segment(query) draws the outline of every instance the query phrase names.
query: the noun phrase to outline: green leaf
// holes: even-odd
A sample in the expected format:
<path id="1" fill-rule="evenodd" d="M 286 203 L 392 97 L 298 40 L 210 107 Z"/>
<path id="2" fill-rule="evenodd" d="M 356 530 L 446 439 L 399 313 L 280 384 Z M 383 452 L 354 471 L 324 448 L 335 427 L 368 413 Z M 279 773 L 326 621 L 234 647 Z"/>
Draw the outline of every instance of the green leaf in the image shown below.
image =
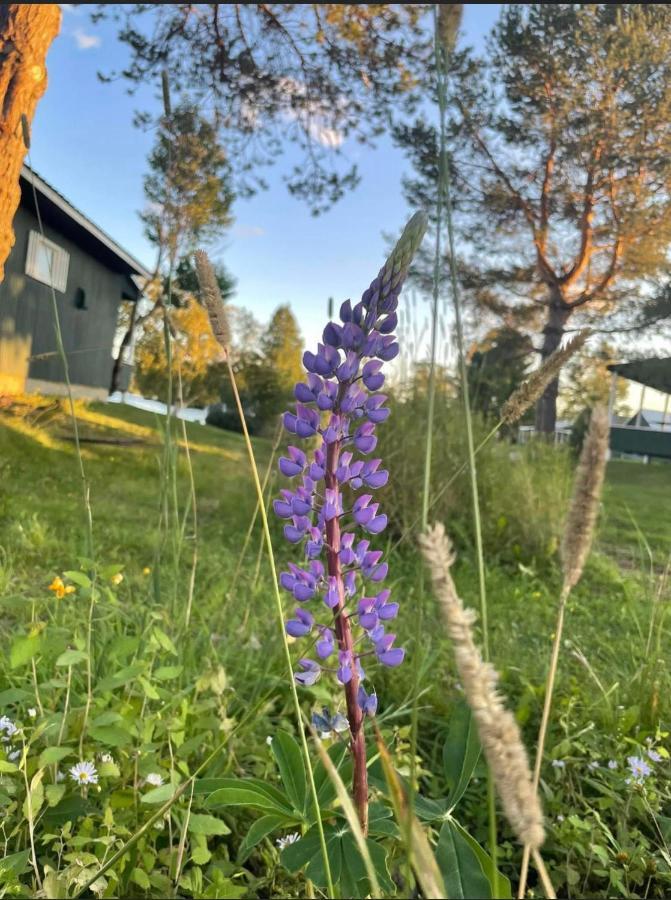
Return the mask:
<path id="1" fill-rule="evenodd" d="M 174 644 L 170 637 L 158 627 L 154 627 L 153 634 L 160 646 L 165 650 L 173 655 L 178 656 L 178 653 Z"/>
<path id="2" fill-rule="evenodd" d="M 91 587 L 91 581 L 85 573 L 77 570 L 71 570 L 63 573 L 66 578 L 83 588 L 87 588 Z"/>
<path id="3" fill-rule="evenodd" d="M 44 768 L 50 765 L 57 763 L 64 758 L 73 752 L 72 748 L 66 747 L 50 746 L 43 750 L 39 757 L 38 766 L 40 768 Z"/>
<path id="4" fill-rule="evenodd" d="M 11 871 L 15 876 L 19 876 L 28 870 L 29 864 L 30 851 L 27 849 L 13 854 L 5 855 L 0 863 L 0 867 L 3 873 L 7 873 Z"/>
<path id="5" fill-rule="evenodd" d="M 242 842 L 239 848 L 238 855 L 238 863 L 243 864 L 248 857 L 254 847 L 267 836 L 273 832 L 287 826 L 288 823 L 285 817 L 278 815 L 265 815 L 253 823 Z"/>
<path id="6" fill-rule="evenodd" d="M 299 840 L 287 845 L 280 853 L 281 864 L 290 871 L 295 872 L 307 865 L 306 877 L 313 881 L 318 887 L 326 887 L 326 877 L 318 829 L 314 826 Z M 324 831 L 329 862 L 333 883 L 339 882 L 342 866 L 342 852 L 341 843 L 337 830 L 332 826 L 325 826 Z"/>
<path id="7" fill-rule="evenodd" d="M 55 665 L 58 667 L 75 665 L 87 659 L 88 659 L 88 654 L 83 651 L 72 649 L 68 649 L 61 654 L 57 659 Z"/>
<path id="8" fill-rule="evenodd" d="M 176 665 L 174 666 L 165 666 L 159 667 L 153 672 L 153 676 L 156 680 L 163 681 L 171 680 L 177 677 L 183 672 L 183 665 Z"/>
<path id="9" fill-rule="evenodd" d="M 92 726 L 89 730 L 89 735 L 98 742 L 108 746 L 119 747 L 125 746 L 132 742 L 132 736 L 127 730 L 115 725 L 107 726 Z"/>
<path id="10" fill-rule="evenodd" d="M 0 708 L 6 707 L 8 705 L 14 703 L 21 703 L 34 697 L 34 693 L 18 688 L 13 688 L 0 692 Z"/>
<path id="11" fill-rule="evenodd" d="M 34 822 L 44 802 L 45 796 L 42 781 L 44 770 L 38 769 L 31 782 L 29 793 L 24 801 L 23 808 L 23 815 L 27 821 L 31 816 Z"/>
<path id="12" fill-rule="evenodd" d="M 107 777 L 118 778 L 120 775 L 120 769 L 114 761 L 104 761 L 99 765 L 98 772 L 100 777 Z"/>
<path id="13" fill-rule="evenodd" d="M 462 702 L 456 709 L 451 719 L 448 735 L 443 750 L 443 760 L 445 776 L 450 789 L 448 800 L 449 807 L 453 808 L 464 794 L 480 755 L 480 743 L 469 706 Z"/>
<path id="14" fill-rule="evenodd" d="M 500 900 L 511 900 L 512 896 L 512 887 L 509 879 L 494 867 L 492 859 L 482 847 L 456 820 L 452 819 L 451 823 L 454 829 L 458 831 L 463 841 L 465 841 L 479 860 L 483 872 L 487 878 L 491 887 L 491 893 L 492 897 L 496 896 Z M 495 877 L 496 875 L 496 890 L 494 890 Z"/>
<path id="15" fill-rule="evenodd" d="M 197 865 L 205 865 L 211 860 L 211 854 L 207 847 L 194 847 L 191 857 L 192 861 Z"/>
<path id="16" fill-rule="evenodd" d="M 177 789 L 177 786 L 168 783 L 155 788 L 144 793 L 141 798 L 141 803 L 149 805 L 157 805 L 165 802 L 171 798 Z"/>
<path id="17" fill-rule="evenodd" d="M 192 813 L 189 818 L 188 829 L 190 833 L 207 836 L 224 835 L 231 834 L 230 830 L 223 820 L 211 815 L 206 814 Z"/>
<path id="18" fill-rule="evenodd" d="M 0 773 L 12 773 L 18 771 L 18 767 L 15 763 L 5 760 L 0 759 Z"/>
<path id="19" fill-rule="evenodd" d="M 112 710 L 107 710 L 92 720 L 91 725 L 97 727 L 120 723 L 123 722 L 123 718 L 119 713 Z"/>
<path id="20" fill-rule="evenodd" d="M 65 793 L 66 785 L 61 783 L 62 784 L 48 784 L 45 789 L 45 794 L 47 801 L 49 807 L 55 807 L 62 799 Z"/>
<path id="21" fill-rule="evenodd" d="M 266 783 L 253 779 L 221 779 L 226 784 L 213 792 L 205 801 L 205 805 L 209 808 L 220 806 L 243 806 L 291 816 L 294 810 L 284 794 Z"/>
<path id="22" fill-rule="evenodd" d="M 160 698 L 158 693 L 151 683 L 143 676 L 139 676 L 138 680 L 142 687 L 147 698 L 154 700 L 159 700 Z"/>
<path id="23" fill-rule="evenodd" d="M 469 845 L 453 825 L 452 821 L 448 820 L 442 826 L 436 851 L 436 858 L 444 879 L 447 893 L 451 900 L 466 900 L 466 898 L 478 897 L 487 900 L 492 897 L 490 884 L 482 869 L 480 862 Z"/>
<path id="24" fill-rule="evenodd" d="M 336 788 L 321 759 L 318 759 L 314 769 L 315 784 L 317 791 L 318 802 L 320 809 L 330 807 L 337 795 Z M 351 781 L 352 773 L 352 761 L 346 745 L 339 742 L 330 747 L 327 752 L 336 769 L 346 784 Z M 310 821 L 314 821 L 314 811 L 310 802 Z"/>
<path id="25" fill-rule="evenodd" d="M 31 661 L 41 650 L 43 639 L 42 634 L 17 638 L 12 644 L 10 652 L 10 668 L 14 669 L 24 665 Z"/>
<path id="26" fill-rule="evenodd" d="M 299 812 L 304 812 L 307 794 L 307 781 L 305 767 L 300 748 L 294 738 L 284 732 L 279 732 L 272 739 L 271 748 L 279 768 L 282 781 L 288 797 Z"/>
<path id="27" fill-rule="evenodd" d="M 344 897 L 364 897 L 371 894 L 371 888 L 364 861 L 354 838 L 350 831 L 340 836 L 342 863 L 342 869 L 340 877 L 340 887 Z M 387 852 L 383 846 L 367 838 L 366 843 L 381 890 L 384 894 L 394 893 L 395 887 L 388 870 L 387 861 Z"/>
<path id="28" fill-rule="evenodd" d="M 140 662 L 131 665 L 120 670 L 113 675 L 101 680 L 97 686 L 98 691 L 104 692 L 113 691 L 123 686 L 135 678 L 146 669 L 146 664 Z"/>
<path id="29" fill-rule="evenodd" d="M 78 794 L 72 794 L 65 798 L 52 808 L 47 808 L 43 815 L 43 822 L 52 827 L 58 827 L 69 821 L 73 822 L 80 817 L 87 815 L 93 808 L 93 804 L 90 799 L 85 799 Z"/>
<path id="30" fill-rule="evenodd" d="M 143 870 L 136 867 L 131 871 L 130 880 L 143 890 L 148 891 L 151 887 L 151 883 L 147 874 Z"/>

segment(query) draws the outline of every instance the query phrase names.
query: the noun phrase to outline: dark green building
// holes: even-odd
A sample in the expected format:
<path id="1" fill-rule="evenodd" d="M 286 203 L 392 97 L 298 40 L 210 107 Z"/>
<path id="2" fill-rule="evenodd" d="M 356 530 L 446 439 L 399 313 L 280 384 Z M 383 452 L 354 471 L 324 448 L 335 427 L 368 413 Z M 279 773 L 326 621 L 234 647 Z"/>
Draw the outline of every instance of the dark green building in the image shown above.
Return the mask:
<path id="1" fill-rule="evenodd" d="M 21 175 L 21 202 L 14 220 L 15 244 L 5 266 L 5 278 L 0 284 L 0 393 L 38 392 L 43 393 L 62 393 L 64 379 L 62 363 L 56 351 L 52 294 L 54 289 L 73 391 L 78 396 L 107 397 L 113 363 L 112 349 L 117 328 L 120 303 L 124 300 L 136 302 L 141 298 L 141 286 L 150 273 L 124 249 L 34 172 L 24 165 Z M 42 230 L 38 219 L 35 198 L 42 221 Z M 129 367 L 125 367 L 125 383 L 129 376 Z"/>

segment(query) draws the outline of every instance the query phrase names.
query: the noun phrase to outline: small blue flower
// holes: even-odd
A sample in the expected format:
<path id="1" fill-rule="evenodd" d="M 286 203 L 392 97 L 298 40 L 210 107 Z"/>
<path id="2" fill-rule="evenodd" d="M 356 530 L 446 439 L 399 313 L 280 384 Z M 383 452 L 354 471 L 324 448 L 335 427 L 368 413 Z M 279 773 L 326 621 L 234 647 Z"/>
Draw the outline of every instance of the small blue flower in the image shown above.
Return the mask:
<path id="1" fill-rule="evenodd" d="M 627 759 L 628 764 L 635 783 L 642 783 L 644 779 L 651 774 L 652 770 L 648 763 L 642 758 L 634 756 L 629 756 Z"/>
<path id="2" fill-rule="evenodd" d="M 588 764 L 587 768 L 592 771 L 594 771 L 600 768 L 599 763 L 598 761 L 592 761 Z"/>
<path id="3" fill-rule="evenodd" d="M 551 764 L 553 768 L 561 769 L 565 768 L 565 761 L 563 760 L 555 759 L 554 761 L 553 759 Z"/>
<path id="4" fill-rule="evenodd" d="M 662 760 L 662 756 L 658 752 L 651 748 L 647 752 L 648 758 L 654 762 L 659 762 Z"/>

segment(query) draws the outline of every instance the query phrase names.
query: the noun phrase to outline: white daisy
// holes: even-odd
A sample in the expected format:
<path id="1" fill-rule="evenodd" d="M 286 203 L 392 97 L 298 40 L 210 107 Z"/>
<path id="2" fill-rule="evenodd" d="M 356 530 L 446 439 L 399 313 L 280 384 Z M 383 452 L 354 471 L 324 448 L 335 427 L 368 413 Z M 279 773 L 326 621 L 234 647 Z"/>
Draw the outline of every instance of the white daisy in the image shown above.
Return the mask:
<path id="1" fill-rule="evenodd" d="M 276 843 L 279 849 L 282 850 L 287 846 L 292 844 L 299 840 L 301 834 L 294 832 L 276 840 Z"/>
<path id="2" fill-rule="evenodd" d="M 70 777 L 76 782 L 83 785 L 94 784 L 98 784 L 98 776 L 97 771 L 93 763 L 88 761 L 83 761 L 76 764 L 69 769 Z"/>
<path id="3" fill-rule="evenodd" d="M 59 770 L 56 773 L 56 782 L 59 783 L 63 782 L 66 778 L 66 774 Z"/>
<path id="4" fill-rule="evenodd" d="M 111 754 L 106 752 L 104 752 L 100 754 L 100 758 L 101 762 L 105 763 L 109 763 L 113 762 L 113 758 Z"/>
<path id="5" fill-rule="evenodd" d="M 164 783 L 162 775 L 158 773 L 150 773 L 146 776 L 145 780 L 147 784 L 157 787 L 162 785 Z"/>
<path id="6" fill-rule="evenodd" d="M 32 707 L 28 709 L 28 716 L 31 718 L 36 718 L 37 714 L 37 710 L 36 709 Z"/>

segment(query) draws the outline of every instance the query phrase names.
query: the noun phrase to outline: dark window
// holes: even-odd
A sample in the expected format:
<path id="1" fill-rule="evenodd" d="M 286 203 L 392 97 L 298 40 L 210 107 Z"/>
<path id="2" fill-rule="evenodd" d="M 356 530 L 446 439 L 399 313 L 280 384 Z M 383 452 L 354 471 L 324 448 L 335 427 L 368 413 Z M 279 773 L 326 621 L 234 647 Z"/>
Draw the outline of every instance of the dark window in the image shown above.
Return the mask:
<path id="1" fill-rule="evenodd" d="M 86 302 L 86 294 L 83 288 L 78 287 L 75 293 L 74 302 L 74 306 L 78 309 L 84 310 L 88 309 Z"/>

